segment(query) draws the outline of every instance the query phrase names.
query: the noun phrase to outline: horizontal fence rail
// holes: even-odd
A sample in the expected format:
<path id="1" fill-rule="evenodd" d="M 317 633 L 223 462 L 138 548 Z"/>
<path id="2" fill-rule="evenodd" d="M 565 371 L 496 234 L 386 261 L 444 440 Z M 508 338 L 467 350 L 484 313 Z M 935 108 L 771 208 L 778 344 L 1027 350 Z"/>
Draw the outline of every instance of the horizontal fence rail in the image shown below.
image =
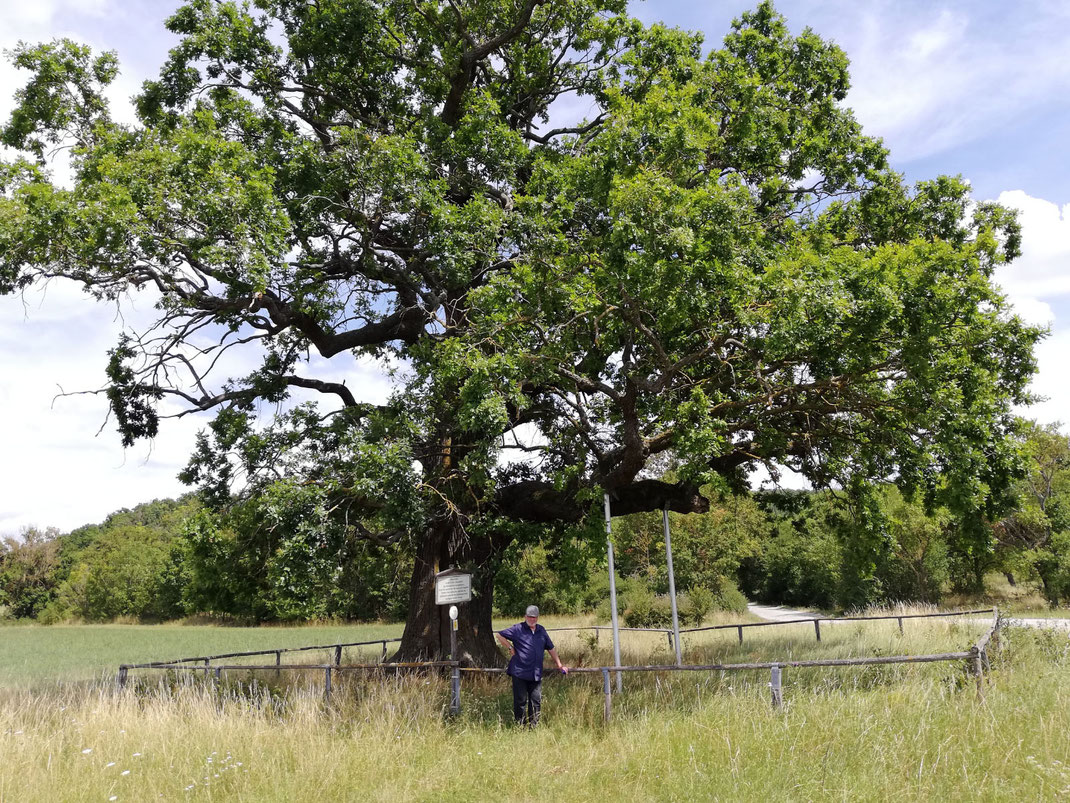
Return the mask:
<path id="1" fill-rule="evenodd" d="M 338 643 L 326 645 L 316 645 L 299 647 L 277 648 L 227 653 L 177 659 L 139 664 L 129 664 L 127 668 L 147 668 L 168 667 L 180 664 L 201 663 L 210 662 L 227 658 L 246 657 L 261 655 L 275 655 L 279 657 L 283 653 L 323 650 L 334 650 L 339 657 L 341 649 L 348 647 L 382 644 L 385 656 L 387 643 L 401 642 L 401 638 L 387 638 L 356 642 Z"/>
<path id="2" fill-rule="evenodd" d="M 811 624 L 816 621 L 823 622 L 854 621 L 899 620 L 920 618 L 951 617 L 994 613 L 994 608 L 945 612 L 914 614 L 899 614 L 872 616 L 813 617 L 785 620 L 714 625 L 680 629 L 680 634 L 731 629 L 777 626 L 795 624 Z M 588 625 L 559 628 L 546 628 L 552 632 L 559 632 L 589 630 L 612 630 L 610 625 Z M 673 633 L 672 628 L 651 628 L 619 627 L 618 631 Z"/>
<path id="3" fill-rule="evenodd" d="M 319 671 L 324 673 L 324 696 L 329 699 L 332 691 L 332 673 L 345 672 L 449 668 L 451 672 L 450 714 L 455 715 L 460 712 L 460 679 L 462 674 L 504 675 L 507 670 L 496 667 L 466 667 L 457 660 L 358 664 L 340 664 L 341 647 L 384 643 L 401 639 L 380 639 L 365 642 L 244 652 L 160 662 L 119 665 L 118 686 L 124 688 L 130 669 L 149 669 L 203 673 L 218 682 L 226 671 Z M 1001 621 L 998 608 L 930 614 L 913 614 L 867 617 L 845 617 L 820 621 L 869 621 L 908 618 L 925 618 L 993 613 L 992 624 L 968 651 L 910 655 L 690 665 L 675 664 L 578 667 L 568 670 L 568 674 L 601 674 L 603 678 L 604 722 L 610 721 L 612 710 L 611 672 L 724 672 L 769 669 L 771 674 L 770 690 L 773 706 L 783 705 L 782 672 L 784 668 L 837 667 L 924 663 L 965 660 L 967 672 L 975 678 L 978 699 L 984 699 L 984 670 L 988 665 L 987 648 L 998 639 Z M 336 662 L 332 664 L 281 664 L 278 659 L 280 653 L 336 648 Z M 276 663 L 269 665 L 225 664 L 210 665 L 210 659 L 276 654 Z M 811 622 L 816 620 L 804 619 L 785 622 L 754 623 L 697 628 L 690 631 Z M 600 628 L 604 625 L 555 629 L 561 631 Z M 644 629 L 653 632 L 664 632 L 660 629 Z M 204 666 L 192 666 L 195 661 Z"/>

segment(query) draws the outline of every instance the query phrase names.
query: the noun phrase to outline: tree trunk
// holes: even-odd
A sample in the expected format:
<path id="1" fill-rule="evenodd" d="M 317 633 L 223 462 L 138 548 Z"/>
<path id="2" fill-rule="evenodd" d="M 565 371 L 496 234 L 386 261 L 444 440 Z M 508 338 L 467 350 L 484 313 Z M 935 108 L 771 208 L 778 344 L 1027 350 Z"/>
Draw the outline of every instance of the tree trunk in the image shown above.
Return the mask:
<path id="1" fill-rule="evenodd" d="M 504 666 L 504 654 L 495 644 L 492 620 L 493 585 L 504 545 L 494 543 L 490 537 L 467 535 L 452 520 L 436 522 L 431 526 L 417 553 L 410 586 L 410 606 L 401 645 L 392 660 L 400 661 L 445 660 L 450 651 L 450 622 L 447 606 L 435 606 L 434 575 L 448 568 L 456 568 L 471 572 L 473 597 L 470 602 L 458 605 L 459 613 L 457 637 L 458 659 L 469 665 L 491 667 Z"/>

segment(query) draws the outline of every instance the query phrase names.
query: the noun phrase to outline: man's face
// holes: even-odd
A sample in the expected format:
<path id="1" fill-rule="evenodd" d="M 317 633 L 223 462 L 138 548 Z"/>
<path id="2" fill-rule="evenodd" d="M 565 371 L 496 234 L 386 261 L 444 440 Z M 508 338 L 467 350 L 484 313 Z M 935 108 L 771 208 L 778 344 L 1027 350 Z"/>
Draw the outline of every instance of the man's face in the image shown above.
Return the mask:
<path id="1" fill-rule="evenodd" d="M 529 616 L 525 616 L 526 622 L 529 627 L 533 629 L 536 625 L 538 620 L 538 616 L 533 616 L 527 615 Z"/>

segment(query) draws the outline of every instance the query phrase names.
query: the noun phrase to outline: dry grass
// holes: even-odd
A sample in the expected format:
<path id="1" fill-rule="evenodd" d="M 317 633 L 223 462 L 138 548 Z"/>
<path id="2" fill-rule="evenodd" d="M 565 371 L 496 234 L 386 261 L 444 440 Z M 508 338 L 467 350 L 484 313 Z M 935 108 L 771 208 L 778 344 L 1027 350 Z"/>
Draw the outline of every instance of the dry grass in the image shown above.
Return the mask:
<path id="1" fill-rule="evenodd" d="M 0 800 L 222 800 L 249 801 L 338 800 L 587 800 L 610 796 L 616 800 L 1041 800 L 1070 795 L 1070 644 L 1065 635 L 1014 630 L 993 657 L 993 681 L 981 703 L 959 664 L 785 672 L 785 709 L 768 706 L 765 673 L 628 675 L 625 693 L 614 699 L 614 722 L 602 725 L 600 677 L 548 678 L 543 726 L 531 733 L 508 725 L 508 692 L 502 678 L 465 679 L 463 714 L 454 722 L 445 717 L 446 679 L 420 676 L 344 680 L 329 703 L 323 701 L 319 678 L 261 677 L 254 692 L 238 677 L 227 678 L 218 692 L 202 682 L 158 685 L 115 693 L 111 684 L 69 684 L 46 691 L 0 690 Z M 899 635 L 897 627 L 837 625 L 819 647 L 805 630 L 794 636 L 790 627 L 754 629 L 741 650 L 760 659 L 787 651 L 813 658 L 827 651 L 929 650 L 963 646 L 984 624 L 930 620 Z M 626 660 L 640 661 L 668 650 L 630 647 Z M 731 642 L 694 648 L 731 653 Z M 592 649 L 591 661 L 606 656 Z"/>

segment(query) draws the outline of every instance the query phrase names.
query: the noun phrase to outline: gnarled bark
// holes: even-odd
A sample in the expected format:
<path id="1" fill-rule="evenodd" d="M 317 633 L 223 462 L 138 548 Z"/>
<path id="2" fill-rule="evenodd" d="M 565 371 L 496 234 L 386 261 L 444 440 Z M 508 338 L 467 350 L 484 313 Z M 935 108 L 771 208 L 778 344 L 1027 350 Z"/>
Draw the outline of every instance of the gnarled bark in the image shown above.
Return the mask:
<path id="1" fill-rule="evenodd" d="M 447 606 L 435 606 L 434 578 L 437 572 L 453 567 L 472 572 L 472 601 L 458 605 L 457 658 L 467 664 L 478 666 L 497 666 L 503 664 L 503 655 L 495 644 L 492 623 L 493 586 L 501 555 L 501 546 L 488 537 L 469 535 L 462 530 L 454 519 L 436 521 L 429 530 L 417 553 L 410 586 L 410 606 L 401 645 L 393 659 L 399 661 L 442 660 L 450 653 L 450 622 Z"/>

